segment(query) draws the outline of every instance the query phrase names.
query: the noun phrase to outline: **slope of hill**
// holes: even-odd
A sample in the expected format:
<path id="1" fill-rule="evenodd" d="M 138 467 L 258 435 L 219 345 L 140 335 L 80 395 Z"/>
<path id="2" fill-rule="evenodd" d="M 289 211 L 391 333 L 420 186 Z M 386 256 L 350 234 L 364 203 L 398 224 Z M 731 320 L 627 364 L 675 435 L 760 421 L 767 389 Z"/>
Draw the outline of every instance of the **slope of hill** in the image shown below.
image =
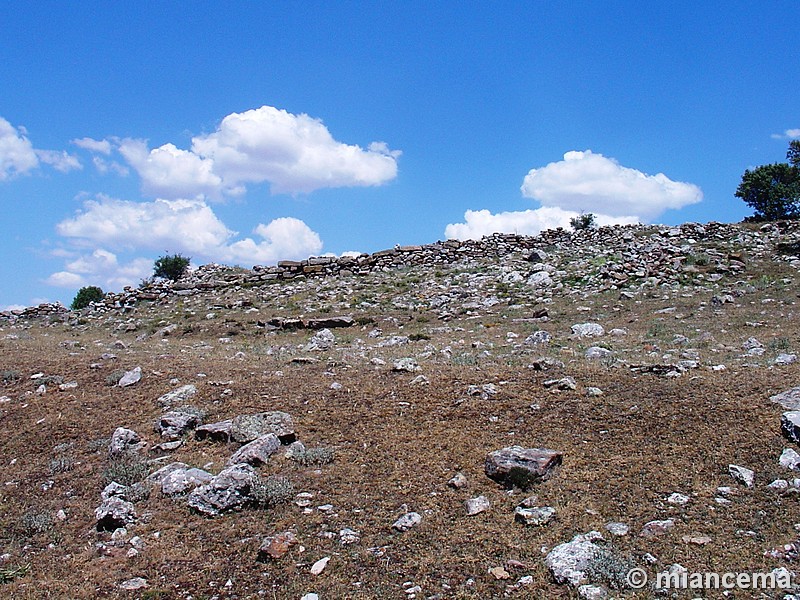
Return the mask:
<path id="1" fill-rule="evenodd" d="M 572 232 L 552 231 L 533 238 L 497 235 L 478 242 L 445 242 L 344 259 L 320 258 L 250 270 L 208 265 L 175 284 L 159 283 L 107 297 L 105 302 L 76 313 L 50 307 L 0 314 L 0 454 L 5 462 L 2 489 L 2 596 L 17 598 L 437 598 L 486 598 L 661 597 L 650 585 L 635 591 L 623 581 L 627 569 L 642 566 L 651 578 L 680 564 L 691 572 L 765 572 L 793 566 L 800 514 L 792 417 L 780 418 L 799 401 L 789 394 L 780 405 L 769 398 L 798 385 L 799 229 L 793 224 L 713 225 L 631 226 Z M 530 475 L 519 465 L 507 479 L 487 477 L 487 455 L 513 446 L 554 450 L 562 463 L 550 473 L 541 462 Z M 783 590 L 744 590 L 735 597 L 783 598 Z"/>

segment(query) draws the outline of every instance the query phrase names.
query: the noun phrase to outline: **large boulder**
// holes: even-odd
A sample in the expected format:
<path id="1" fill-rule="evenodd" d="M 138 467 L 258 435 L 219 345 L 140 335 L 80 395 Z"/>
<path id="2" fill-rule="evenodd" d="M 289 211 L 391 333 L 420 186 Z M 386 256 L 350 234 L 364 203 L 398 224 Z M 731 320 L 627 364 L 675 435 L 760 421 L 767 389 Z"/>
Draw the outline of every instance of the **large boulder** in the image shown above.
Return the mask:
<path id="1" fill-rule="evenodd" d="M 530 488 L 533 484 L 549 479 L 562 461 L 563 454 L 554 450 L 539 448 L 524 448 L 520 446 L 512 446 L 491 452 L 487 456 L 485 462 L 485 473 L 489 478 L 510 488 L 516 487 L 524 490 Z"/>
<path id="2" fill-rule="evenodd" d="M 239 463 L 224 469 L 207 484 L 197 487 L 189 494 L 188 501 L 189 507 L 202 514 L 211 517 L 242 508 L 251 501 L 250 493 L 257 474 L 254 468 L 247 464 Z"/>
<path id="3" fill-rule="evenodd" d="M 292 416 L 282 411 L 272 411 L 248 415 L 241 415 L 234 418 L 231 424 L 231 439 L 237 442 L 246 444 L 264 435 L 271 433 L 275 434 L 283 444 L 291 444 L 296 438 Z"/>
<path id="4" fill-rule="evenodd" d="M 800 410 L 800 387 L 795 387 L 770 397 L 771 401 L 779 404 L 785 409 L 789 411 L 795 411 Z"/>

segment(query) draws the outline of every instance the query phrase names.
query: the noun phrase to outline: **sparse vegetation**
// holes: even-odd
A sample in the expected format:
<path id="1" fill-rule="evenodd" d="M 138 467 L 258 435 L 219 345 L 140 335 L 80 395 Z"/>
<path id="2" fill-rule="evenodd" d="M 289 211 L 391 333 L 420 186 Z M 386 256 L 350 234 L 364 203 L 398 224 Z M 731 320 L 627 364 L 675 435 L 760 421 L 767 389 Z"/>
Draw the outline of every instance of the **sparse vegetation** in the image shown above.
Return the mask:
<path id="1" fill-rule="evenodd" d="M 294 486 L 288 478 L 281 476 L 270 476 L 265 478 L 259 477 L 252 486 L 251 493 L 255 500 L 256 506 L 269 507 L 273 507 L 288 502 L 293 498 L 295 493 Z"/>
<path id="2" fill-rule="evenodd" d="M 146 461 L 140 455 L 133 453 L 127 453 L 109 458 L 105 469 L 102 476 L 106 484 L 114 482 L 127 486 L 137 483 L 144 479 L 149 473 L 149 467 Z"/>
<path id="3" fill-rule="evenodd" d="M 298 451 L 293 454 L 292 459 L 304 466 L 320 466 L 331 463 L 334 458 L 334 452 L 333 448 L 323 447 L 317 447 L 313 448 L 308 448 Z"/>
<path id="4" fill-rule="evenodd" d="M 10 383 L 19 380 L 21 376 L 20 372 L 16 370 L 4 370 L 0 372 L 0 378 L 3 383 Z"/>
<path id="5" fill-rule="evenodd" d="M 11 582 L 18 578 L 26 576 L 30 571 L 30 565 L 24 565 L 22 566 L 8 566 L 0 567 L 0 584 L 6 584 Z"/>

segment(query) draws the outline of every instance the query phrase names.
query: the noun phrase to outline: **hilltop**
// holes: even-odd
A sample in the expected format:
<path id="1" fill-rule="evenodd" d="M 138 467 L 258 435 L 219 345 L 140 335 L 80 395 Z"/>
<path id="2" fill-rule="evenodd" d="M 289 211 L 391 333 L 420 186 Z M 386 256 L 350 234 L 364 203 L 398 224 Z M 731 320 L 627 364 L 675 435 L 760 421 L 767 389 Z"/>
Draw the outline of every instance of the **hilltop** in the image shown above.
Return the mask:
<path id="1" fill-rule="evenodd" d="M 651 598 L 661 593 L 625 587 L 624 571 L 639 565 L 650 574 L 682 567 L 691 572 L 768 572 L 791 568 L 798 552 L 800 469 L 792 411 L 800 407 L 800 394 L 780 395 L 798 385 L 800 226 L 791 222 L 763 224 L 686 224 L 676 227 L 642 225 L 547 231 L 535 237 L 497 234 L 475 242 L 451 240 L 352 257 L 320 257 L 250 269 L 205 264 L 175 283 L 159 281 L 111 295 L 79 312 L 53 304 L 0 314 L 0 456 L 4 456 L 0 594 L 15 598 L 434 598 Z M 527 465 L 498 476 L 495 451 L 516 447 L 538 451 Z M 784 598 L 778 590 L 735 592 L 737 597 Z"/>

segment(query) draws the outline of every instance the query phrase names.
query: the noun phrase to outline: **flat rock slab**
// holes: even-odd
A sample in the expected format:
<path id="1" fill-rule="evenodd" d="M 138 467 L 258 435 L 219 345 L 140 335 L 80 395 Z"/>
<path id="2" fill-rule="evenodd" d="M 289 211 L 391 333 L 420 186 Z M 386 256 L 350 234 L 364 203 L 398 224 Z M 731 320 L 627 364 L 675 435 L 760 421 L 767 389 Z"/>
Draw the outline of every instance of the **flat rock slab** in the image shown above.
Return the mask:
<path id="1" fill-rule="evenodd" d="M 555 450 L 538 448 L 524 448 L 520 446 L 512 446 L 488 453 L 485 463 L 485 473 L 489 478 L 510 488 L 515 487 L 525 490 L 530 488 L 534 484 L 549 479 L 557 468 L 562 462 L 563 454 Z"/>
<path id="2" fill-rule="evenodd" d="M 189 384 L 190 385 L 185 385 L 170 392 L 166 393 L 159 397 L 157 401 L 160 406 L 167 408 L 171 407 L 174 404 L 186 402 L 196 394 L 197 390 L 196 386 Z"/>
<path id="3" fill-rule="evenodd" d="M 275 434 L 269 433 L 254 440 L 243 446 L 229 458 L 227 465 L 233 465 L 243 463 L 249 464 L 257 467 L 267 463 L 271 455 L 275 453 L 281 446 L 281 442 Z"/>
<path id="4" fill-rule="evenodd" d="M 269 433 L 275 434 L 283 444 L 292 443 L 296 438 L 292 417 L 287 413 L 280 411 L 272 411 L 248 415 L 241 415 L 234 418 L 231 424 L 231 439 L 238 442 L 245 444 Z"/>
<path id="5" fill-rule="evenodd" d="M 800 387 L 795 387 L 770 397 L 771 401 L 779 404 L 785 409 L 791 411 L 796 411 L 800 410 Z"/>
<path id="6" fill-rule="evenodd" d="M 199 426 L 195 430 L 195 438 L 198 440 L 208 439 L 212 441 L 224 442 L 228 442 L 231 440 L 232 432 L 232 419 Z"/>

